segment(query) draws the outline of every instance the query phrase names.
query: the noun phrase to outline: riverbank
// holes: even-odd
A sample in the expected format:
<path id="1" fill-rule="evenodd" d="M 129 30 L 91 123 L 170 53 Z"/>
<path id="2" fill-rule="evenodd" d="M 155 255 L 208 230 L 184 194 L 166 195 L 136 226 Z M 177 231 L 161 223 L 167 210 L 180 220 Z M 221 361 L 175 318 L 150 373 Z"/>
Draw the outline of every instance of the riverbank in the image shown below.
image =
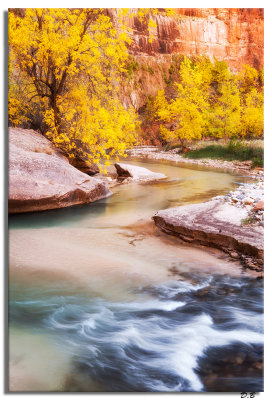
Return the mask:
<path id="1" fill-rule="evenodd" d="M 177 154 L 178 149 L 163 151 L 160 147 L 156 146 L 139 146 L 127 151 L 127 153 L 130 158 L 136 158 L 153 160 L 160 161 L 160 160 L 165 161 L 173 162 L 178 164 L 203 166 L 204 167 L 226 170 L 241 173 L 241 172 L 256 178 L 263 175 L 263 168 L 257 168 L 251 169 L 252 161 L 232 161 L 216 160 L 207 158 L 203 159 L 192 159 L 186 158 L 179 154 Z"/>
<path id="2" fill-rule="evenodd" d="M 205 159 L 199 160 L 185 159 L 173 150 L 165 152 L 156 147 L 135 148 L 128 153 L 131 158 L 139 158 L 153 160 L 162 160 L 176 163 L 181 166 L 185 164 L 191 164 L 218 169 L 228 170 L 237 173 L 243 174 L 254 179 L 252 183 L 241 183 L 237 189 L 226 194 L 214 197 L 208 202 L 166 209 L 158 212 L 153 216 L 156 225 L 165 233 L 179 237 L 185 242 L 193 243 L 217 248 L 222 250 L 235 260 L 239 260 L 244 267 L 258 272 L 260 277 L 263 276 L 263 251 L 264 219 L 264 171 L 260 168 L 251 169 L 251 162 L 226 161 Z"/>
<path id="3" fill-rule="evenodd" d="M 226 203 L 223 198 L 214 198 L 209 201 L 202 203 L 176 207 L 159 211 L 153 217 L 156 226 L 164 232 L 170 235 L 179 237 L 184 242 L 210 247 L 214 247 L 228 254 L 232 259 L 239 260 L 244 267 L 258 272 L 262 277 L 263 267 L 263 227 L 259 225 L 245 225 L 241 222 L 246 218 L 247 212 L 245 209 Z"/>
<path id="4" fill-rule="evenodd" d="M 61 392 L 126 391 L 179 391 L 262 390 L 262 319 L 263 283 L 255 271 L 243 269 L 239 260 L 234 260 L 215 248 L 181 243 L 179 238 L 167 235 L 158 229 L 151 219 L 157 210 L 204 201 L 235 189 L 239 175 L 198 168 L 182 168 L 164 163 L 125 161 L 130 165 L 149 168 L 153 173 L 164 173 L 168 178 L 157 182 L 141 183 L 131 181 L 116 186 L 113 191 L 114 195 L 90 204 L 40 212 L 11 215 L 9 222 L 9 255 L 10 391 L 43 391 L 48 390 Z M 43 374 L 50 363 L 51 374 Z M 136 371 L 132 377 L 126 371 Z M 43 364 L 45 349 L 48 356 Z M 241 176 L 239 180 L 249 181 Z"/>
<path id="5" fill-rule="evenodd" d="M 216 196 L 216 199 L 222 199 L 227 203 L 240 209 L 244 209 L 246 212 L 245 216 L 242 220 L 242 225 L 255 225 L 264 226 L 264 170 L 260 168 L 251 169 L 252 161 L 246 161 L 242 162 L 236 161 L 227 161 L 207 159 L 197 159 L 199 160 L 185 158 L 178 154 L 176 154 L 176 149 L 165 152 L 158 147 L 154 146 L 147 146 L 145 147 L 136 147 L 127 152 L 131 158 L 138 158 L 154 160 L 164 160 L 181 164 L 193 164 L 207 167 L 215 169 L 222 169 L 245 174 L 246 176 L 254 178 L 254 183 L 240 183 L 240 185 L 235 191 L 231 191 L 224 196 Z"/>
<path id="6" fill-rule="evenodd" d="M 206 203 L 194 204 L 194 213 L 198 215 L 198 208 L 201 215 L 201 232 L 204 232 L 208 239 L 204 240 L 195 234 L 199 227 L 193 226 L 194 222 L 190 223 L 192 227 L 185 226 L 179 216 L 183 214 L 185 204 L 196 203 L 196 196 L 192 197 L 191 201 L 183 201 L 179 190 L 176 196 L 176 190 L 174 185 L 175 200 L 170 200 L 164 210 L 163 218 L 167 218 L 167 214 L 172 212 L 170 207 L 177 206 L 179 236 L 190 242 L 219 248 L 237 258 L 236 251 L 243 264 L 256 271 L 262 270 L 263 262 L 263 251 L 262 242 L 263 237 L 264 203 L 263 169 L 250 170 L 250 162 L 233 162 L 214 160 L 201 160 L 192 160 L 183 158 L 173 150 L 165 152 L 156 147 L 138 147 L 129 152 L 130 157 L 135 160 L 137 158 L 164 161 L 177 167 L 185 167 L 189 164 L 204 166 L 216 170 L 232 171 L 256 180 L 252 183 L 241 183 L 239 188 L 223 196 L 217 192 L 199 200 Z M 165 180 L 168 175 L 160 174 L 160 163 L 156 172 L 139 166 L 120 163 L 111 166 L 108 172 L 108 176 L 97 175 L 95 178 L 87 176 L 70 165 L 68 161 L 53 148 L 48 149 L 49 141 L 33 131 L 20 130 L 15 132 L 11 131 L 10 136 L 12 150 L 15 156 L 10 158 L 10 208 L 14 197 L 19 202 L 18 194 L 24 207 L 20 204 L 19 210 L 9 209 L 14 212 L 34 211 L 66 207 L 70 205 L 90 202 L 105 197 L 109 194 L 109 187 L 133 182 L 143 184 L 150 182 L 155 183 L 159 180 Z M 25 168 L 28 174 L 31 170 L 31 179 L 27 177 L 27 182 L 31 181 L 32 185 L 25 196 L 26 186 L 25 181 L 23 187 L 14 184 L 18 181 L 18 165 L 20 166 L 19 177 L 21 177 Z M 216 234 L 209 238 L 210 214 L 218 216 L 214 224 L 217 228 L 220 224 L 220 232 L 224 237 L 219 240 Z M 168 233 L 176 235 L 176 224 L 171 222 L 166 230 L 162 228 L 163 224 L 161 222 L 157 224 L 160 228 Z M 54 194 L 48 204 L 48 195 L 41 191 L 41 187 L 50 189 Z M 98 194 L 95 186 L 93 191 L 88 190 L 90 185 L 97 185 L 105 191 Z M 59 182 L 56 177 L 64 175 L 66 179 Z M 186 193 L 186 184 L 179 189 Z M 210 185 L 207 180 L 204 186 L 208 189 Z M 46 204 L 41 208 L 41 198 Z M 212 203 L 211 208 L 207 202 L 210 198 Z M 167 197 L 169 194 L 168 183 L 166 189 Z M 83 184 L 78 182 L 78 178 L 83 179 Z M 48 167 L 38 169 L 36 165 Z M 188 229 L 194 234 L 188 236 Z M 27 141 L 31 136 L 31 146 Z M 160 210 L 161 205 L 152 212 Z M 182 235 L 182 228 L 187 232 Z M 56 164 L 60 167 L 57 173 Z M 225 217 L 218 220 L 219 215 Z M 257 246 L 254 245 L 258 236 Z M 193 169 L 194 176 L 197 169 Z M 69 175 L 70 182 L 66 181 Z M 45 187 L 45 178 L 48 182 Z M 32 202 L 29 206 L 29 197 Z M 155 222 L 159 220 L 156 216 Z M 86 189 L 87 194 L 82 190 Z M 201 204 L 205 204 L 204 209 Z M 244 243 L 241 247 L 239 243 Z"/>

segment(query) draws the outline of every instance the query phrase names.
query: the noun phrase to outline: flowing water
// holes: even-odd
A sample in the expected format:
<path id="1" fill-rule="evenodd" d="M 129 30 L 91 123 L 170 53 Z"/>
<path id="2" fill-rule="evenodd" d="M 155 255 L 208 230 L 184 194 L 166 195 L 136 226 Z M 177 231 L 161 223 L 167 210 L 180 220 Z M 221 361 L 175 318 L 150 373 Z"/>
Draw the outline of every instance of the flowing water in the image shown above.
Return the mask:
<path id="1" fill-rule="evenodd" d="M 11 391 L 100 391 L 104 392 L 235 391 L 263 391 L 262 369 L 263 351 L 263 281 L 242 270 L 240 264 L 230 260 L 219 251 L 180 243 L 179 239 L 165 235 L 155 228 L 150 217 L 158 210 L 174 206 L 205 201 L 214 196 L 224 194 L 247 179 L 226 173 L 159 164 L 133 161 L 132 164 L 144 166 L 167 175 L 166 180 L 151 184 L 126 184 L 115 187 L 111 197 L 88 205 L 37 213 L 11 216 L 9 220 L 10 249 L 9 254 L 9 331 L 10 367 L 9 382 Z"/>

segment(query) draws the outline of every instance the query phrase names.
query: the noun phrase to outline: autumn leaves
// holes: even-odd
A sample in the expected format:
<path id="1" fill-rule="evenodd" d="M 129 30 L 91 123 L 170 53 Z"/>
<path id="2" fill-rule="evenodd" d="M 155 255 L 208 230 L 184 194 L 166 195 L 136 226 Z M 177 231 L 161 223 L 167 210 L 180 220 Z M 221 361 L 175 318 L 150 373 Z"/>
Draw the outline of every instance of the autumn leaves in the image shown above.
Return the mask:
<path id="1" fill-rule="evenodd" d="M 25 9 L 24 13 L 19 14 L 14 10 L 9 12 L 9 123 L 14 126 L 23 126 L 29 120 L 71 157 L 80 157 L 99 164 L 101 159 L 107 160 L 112 156 L 125 154 L 125 149 L 137 142 L 136 133 L 139 127 L 138 117 L 133 109 L 126 109 L 119 99 L 120 82 L 124 76 L 128 54 L 127 46 L 130 42 L 127 28 L 121 21 L 126 9 L 117 9 L 119 25 L 115 27 L 104 9 L 78 9 Z M 160 133 L 166 141 L 179 140 L 183 146 L 185 140 L 193 140 L 200 139 L 204 136 L 217 137 L 255 137 L 263 135 L 263 75 L 247 65 L 238 75 L 230 72 L 225 62 L 216 61 L 213 63 L 205 56 L 192 59 L 183 56 L 176 82 L 171 83 L 175 89 L 175 96 L 169 97 L 161 90 L 148 106 L 152 114 L 150 122 L 160 123 Z M 150 9 L 137 9 L 139 19 L 146 17 Z M 149 30 L 155 29 L 154 20 L 149 17 Z M 154 8 L 152 12 L 154 16 L 158 11 Z"/>
<path id="2" fill-rule="evenodd" d="M 126 43 L 129 41 L 124 30 L 117 32 L 103 9 L 26 9 L 24 18 L 12 12 L 9 13 L 9 35 L 10 57 L 9 94 L 9 119 L 15 125 L 33 117 L 37 111 L 41 115 L 44 132 L 54 143 L 72 157 L 82 157 L 98 163 L 102 157 L 106 159 L 117 153 L 122 156 L 126 148 L 135 142 L 136 116 L 133 110 L 126 110 L 118 99 L 119 81 L 127 55 Z"/>
<path id="3" fill-rule="evenodd" d="M 212 63 L 207 57 L 198 57 L 193 60 L 185 57 L 180 65 L 178 82 L 174 84 L 176 91 L 176 97 L 172 99 L 167 98 L 164 91 L 159 91 L 153 102 L 153 111 L 156 120 L 161 122 L 160 133 L 167 141 L 179 140 L 183 146 L 185 141 L 199 139 L 205 136 L 222 138 L 227 139 L 235 136 L 241 138 L 258 137 L 263 135 L 263 71 L 259 72 L 249 66 L 244 66 L 241 72 L 237 74 L 232 73 L 225 62 L 216 61 Z"/>

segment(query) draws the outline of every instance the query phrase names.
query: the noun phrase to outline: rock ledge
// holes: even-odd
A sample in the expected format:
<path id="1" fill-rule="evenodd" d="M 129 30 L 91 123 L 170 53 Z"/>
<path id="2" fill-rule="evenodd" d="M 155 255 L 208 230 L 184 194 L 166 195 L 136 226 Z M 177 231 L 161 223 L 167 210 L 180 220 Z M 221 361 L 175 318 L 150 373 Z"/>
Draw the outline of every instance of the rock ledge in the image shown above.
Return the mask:
<path id="1" fill-rule="evenodd" d="M 245 267 L 258 271 L 262 271 L 263 267 L 263 226 L 245 226 L 242 222 L 247 214 L 247 211 L 225 203 L 223 199 L 213 199 L 205 203 L 182 206 L 168 209 L 157 212 L 153 217 L 154 222 L 160 229 L 166 233 L 180 237 L 184 241 L 217 248 L 224 251 L 234 258 L 241 260 Z"/>

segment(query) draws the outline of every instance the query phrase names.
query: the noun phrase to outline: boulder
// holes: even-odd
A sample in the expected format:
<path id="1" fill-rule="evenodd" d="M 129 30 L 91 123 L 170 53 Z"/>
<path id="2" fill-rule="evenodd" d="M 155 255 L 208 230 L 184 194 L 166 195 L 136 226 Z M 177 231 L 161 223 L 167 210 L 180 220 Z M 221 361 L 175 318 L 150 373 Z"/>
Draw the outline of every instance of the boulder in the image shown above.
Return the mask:
<path id="1" fill-rule="evenodd" d="M 241 224 L 243 220 L 247 215 L 247 211 L 243 209 L 227 204 L 221 199 L 213 199 L 210 201 L 199 204 L 194 204 L 172 208 L 160 211 L 153 216 L 154 223 L 165 233 L 177 236 L 183 240 L 188 242 L 217 248 L 226 252 L 231 256 L 234 254 L 245 255 L 251 259 L 257 270 L 264 268 L 258 260 L 263 260 L 263 227 L 259 226 L 249 226 Z"/>
<path id="2" fill-rule="evenodd" d="M 253 211 L 263 211 L 264 209 L 264 201 L 258 201 L 253 208 Z"/>
<path id="3" fill-rule="evenodd" d="M 66 158 L 50 141 L 40 134 L 32 130 L 28 130 L 16 128 L 9 128 L 9 213 L 16 213 L 38 211 L 66 207 L 78 204 L 89 203 L 102 198 L 109 196 L 110 194 L 107 184 L 98 178 L 90 177 L 73 167 Z"/>
<path id="4" fill-rule="evenodd" d="M 142 182 L 155 181 L 161 179 L 165 179 L 166 177 L 164 174 L 160 173 L 156 173 L 149 170 L 145 168 L 137 166 L 121 163 L 114 163 L 119 178 L 123 179 L 130 178 L 134 181 Z"/>

